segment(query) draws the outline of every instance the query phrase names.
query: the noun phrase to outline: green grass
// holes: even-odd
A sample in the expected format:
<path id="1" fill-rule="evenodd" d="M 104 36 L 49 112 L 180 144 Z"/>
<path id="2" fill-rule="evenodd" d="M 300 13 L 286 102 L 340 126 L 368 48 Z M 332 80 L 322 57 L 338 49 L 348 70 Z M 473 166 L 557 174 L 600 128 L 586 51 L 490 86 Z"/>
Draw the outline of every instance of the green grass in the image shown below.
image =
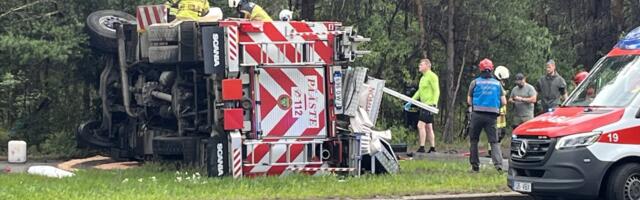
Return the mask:
<path id="1" fill-rule="evenodd" d="M 483 169 L 477 174 L 468 173 L 469 165 L 463 161 L 423 161 L 401 161 L 401 173 L 394 175 L 372 175 L 344 178 L 332 175 L 314 177 L 303 175 L 292 175 L 284 177 L 270 177 L 248 178 L 240 180 L 197 177 L 194 171 L 178 173 L 169 167 L 157 164 L 149 164 L 137 169 L 108 171 L 90 170 L 80 170 L 74 177 L 58 179 L 22 174 L 8 174 L 0 175 L 0 199 L 190 199 L 298 199 L 321 198 L 356 198 L 389 197 L 422 194 L 431 194 L 508 191 L 505 174 L 499 174 L 490 168 Z"/>

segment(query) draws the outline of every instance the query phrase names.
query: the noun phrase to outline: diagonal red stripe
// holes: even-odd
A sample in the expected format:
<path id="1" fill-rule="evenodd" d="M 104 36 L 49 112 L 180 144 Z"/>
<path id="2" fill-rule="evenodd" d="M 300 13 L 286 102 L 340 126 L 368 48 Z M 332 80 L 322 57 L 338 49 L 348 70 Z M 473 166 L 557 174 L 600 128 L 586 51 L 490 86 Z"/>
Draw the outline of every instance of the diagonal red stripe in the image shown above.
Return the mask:
<path id="1" fill-rule="evenodd" d="M 256 44 L 251 44 L 253 45 L 244 45 L 245 52 L 247 52 L 256 62 L 260 62 L 260 55 L 264 53 L 260 47 Z M 254 42 L 247 33 L 241 32 L 241 34 L 239 38 L 241 43 L 242 42 L 248 42 L 246 43 Z M 266 60 L 267 58 L 266 63 L 273 63 L 273 62 L 267 55 Z M 260 64 L 262 63 L 257 63 Z"/>
<path id="2" fill-rule="evenodd" d="M 269 22 L 265 22 L 263 26 L 264 28 L 264 32 L 267 37 L 274 42 L 286 42 L 288 41 L 280 31 L 275 27 L 273 23 Z M 298 58 L 297 60 L 301 60 L 302 56 L 297 52 L 294 46 L 290 43 L 286 43 L 281 45 L 276 45 L 279 50 L 281 51 L 284 55 L 286 51 L 286 56 L 288 60 L 292 63 L 295 62 L 297 57 Z"/>
<path id="3" fill-rule="evenodd" d="M 232 35 L 235 36 L 237 35 L 237 27 L 231 27 L 230 30 Z"/>
<path id="4" fill-rule="evenodd" d="M 254 157 L 254 153 L 255 155 L 255 163 L 253 163 L 249 162 L 249 163 L 254 164 L 258 163 L 268 152 L 270 147 L 266 144 L 257 144 L 259 145 L 255 145 L 253 151 L 247 155 L 247 161 L 251 161 L 252 157 Z M 253 166 L 245 166 L 244 165 L 243 170 L 246 174 L 251 173 L 251 170 L 255 167 Z M 268 138 L 261 141 L 266 142 L 270 142 L 277 141 L 277 139 L 268 139 Z"/>
<path id="5" fill-rule="evenodd" d="M 138 24 L 140 30 L 145 30 L 145 28 L 142 18 L 141 13 L 141 9 L 139 6 L 136 12 L 136 16 Z"/>
<path id="6" fill-rule="evenodd" d="M 285 74 L 280 68 L 264 68 L 265 72 L 269 74 L 273 79 L 277 83 L 278 83 L 281 88 L 290 95 L 291 95 L 291 88 L 292 88 L 296 86 L 294 82 L 290 79 L 290 77 Z"/>
<path id="7" fill-rule="evenodd" d="M 314 45 L 314 49 L 325 63 L 330 64 L 332 64 L 332 49 L 326 45 L 320 40 L 319 39 L 317 35 L 309 34 L 303 34 L 302 37 L 306 40 L 313 40 L 315 41 Z M 301 33 L 313 33 L 313 31 L 306 22 L 291 22 L 291 24 L 296 31 L 296 32 Z"/>
<path id="8" fill-rule="evenodd" d="M 154 22 L 157 23 L 162 23 L 160 19 L 160 15 L 157 7 L 155 6 L 151 7 L 153 8 L 153 14 L 156 21 Z"/>
<path id="9" fill-rule="evenodd" d="M 261 106 L 260 104 L 261 119 L 264 119 L 268 113 L 274 109 L 277 104 L 277 100 L 261 85 L 260 86 L 260 94 Z"/>
<path id="10" fill-rule="evenodd" d="M 236 166 L 240 165 L 241 161 L 240 159 L 239 159 L 235 161 L 233 166 Z"/>
<path id="11" fill-rule="evenodd" d="M 318 135 L 322 130 L 325 126 L 325 111 L 323 110 L 320 114 L 320 124 L 319 128 L 309 128 L 305 130 L 301 136 L 311 136 Z M 290 151 L 291 159 L 295 159 L 296 158 L 302 153 L 304 145 L 291 145 Z M 288 166 L 274 166 L 269 169 L 268 174 L 271 175 L 275 175 L 282 174 L 286 168 Z M 282 163 L 286 162 L 286 151 L 277 161 L 278 163 Z M 313 139 L 299 139 L 296 141 L 308 141 Z M 308 167 L 311 166 L 315 166 L 313 165 L 308 165 Z"/>
<path id="12" fill-rule="evenodd" d="M 228 35 L 231 42 L 232 43 L 234 43 L 234 45 L 237 40 L 237 38 L 235 37 L 237 37 L 235 33 L 230 34 Z"/>
<path id="13" fill-rule="evenodd" d="M 148 7 L 144 7 L 144 12 L 146 19 L 147 24 L 145 25 L 150 25 L 152 24 L 150 15 L 150 11 L 149 11 Z"/>
<path id="14" fill-rule="evenodd" d="M 231 48 L 229 49 L 233 50 L 237 49 L 237 44 L 235 42 L 231 42 L 229 43 Z"/>
<path id="15" fill-rule="evenodd" d="M 292 111 L 293 110 L 289 109 L 286 114 L 282 117 L 274 127 L 265 134 L 265 138 L 266 137 L 278 138 L 284 136 L 286 133 L 298 119 L 297 118 L 293 118 Z"/>

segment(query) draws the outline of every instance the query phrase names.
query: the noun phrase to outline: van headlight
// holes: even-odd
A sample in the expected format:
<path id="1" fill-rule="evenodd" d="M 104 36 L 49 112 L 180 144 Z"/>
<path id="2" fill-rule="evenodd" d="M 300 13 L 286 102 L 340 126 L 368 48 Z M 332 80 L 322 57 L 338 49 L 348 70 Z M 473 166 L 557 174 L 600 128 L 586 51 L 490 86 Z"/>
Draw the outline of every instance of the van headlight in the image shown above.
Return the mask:
<path id="1" fill-rule="evenodd" d="M 582 147 L 588 146 L 596 142 L 602 133 L 602 132 L 597 131 L 595 132 L 582 133 L 578 134 L 561 137 L 558 141 L 556 145 L 556 149 L 558 150 Z"/>

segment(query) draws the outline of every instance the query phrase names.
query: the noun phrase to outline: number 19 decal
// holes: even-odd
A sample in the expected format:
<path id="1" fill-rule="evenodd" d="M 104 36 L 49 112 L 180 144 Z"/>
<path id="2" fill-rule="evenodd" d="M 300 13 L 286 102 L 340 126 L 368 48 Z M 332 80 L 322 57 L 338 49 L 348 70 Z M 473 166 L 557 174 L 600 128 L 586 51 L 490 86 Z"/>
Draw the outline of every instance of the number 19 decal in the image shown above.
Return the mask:
<path id="1" fill-rule="evenodd" d="M 611 133 L 607 134 L 608 141 L 612 143 L 618 143 L 619 141 L 619 137 L 617 133 Z"/>

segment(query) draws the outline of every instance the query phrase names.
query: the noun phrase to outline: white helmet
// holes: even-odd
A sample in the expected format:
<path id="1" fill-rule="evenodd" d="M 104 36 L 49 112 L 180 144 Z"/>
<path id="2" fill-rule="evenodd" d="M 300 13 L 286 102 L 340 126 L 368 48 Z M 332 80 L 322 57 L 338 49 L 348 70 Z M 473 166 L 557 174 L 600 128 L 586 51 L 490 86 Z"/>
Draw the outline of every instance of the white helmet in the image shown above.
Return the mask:
<path id="1" fill-rule="evenodd" d="M 229 7 L 234 8 L 236 8 L 239 4 L 241 0 L 228 0 L 229 6 Z"/>
<path id="2" fill-rule="evenodd" d="M 494 75 L 500 80 L 505 80 L 509 78 L 510 73 L 508 69 L 504 66 L 497 66 L 494 71 Z"/>
<path id="3" fill-rule="evenodd" d="M 282 21 L 290 21 L 292 18 L 293 12 L 287 9 L 282 10 L 279 14 L 279 19 Z"/>

